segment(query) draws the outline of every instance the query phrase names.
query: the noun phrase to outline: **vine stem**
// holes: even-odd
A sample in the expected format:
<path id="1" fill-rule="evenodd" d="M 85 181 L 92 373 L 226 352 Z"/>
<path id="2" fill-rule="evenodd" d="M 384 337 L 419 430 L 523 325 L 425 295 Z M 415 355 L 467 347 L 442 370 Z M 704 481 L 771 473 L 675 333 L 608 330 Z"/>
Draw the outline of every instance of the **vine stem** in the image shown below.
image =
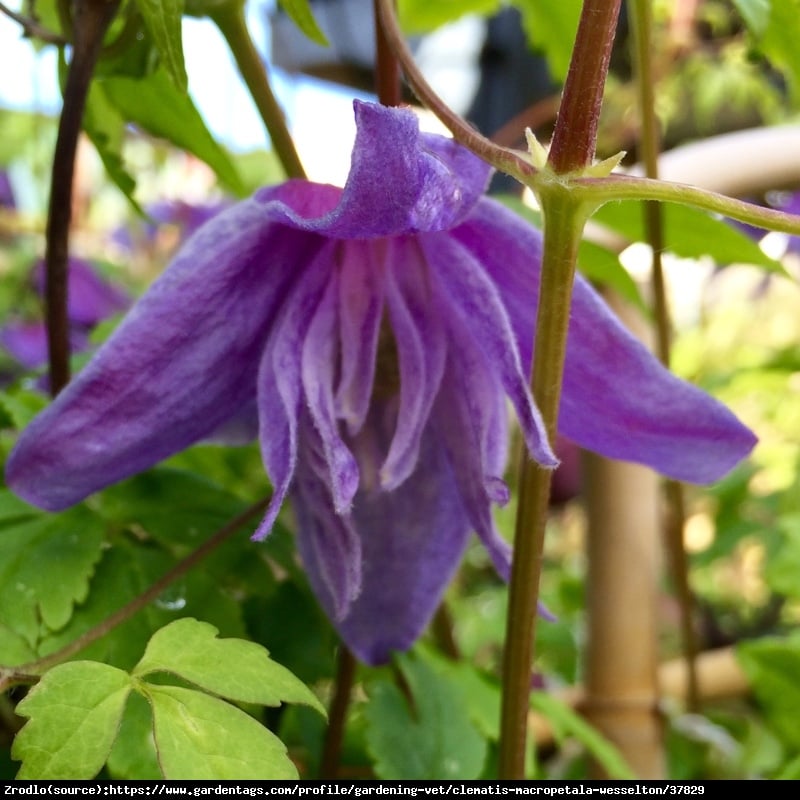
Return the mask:
<path id="1" fill-rule="evenodd" d="M 323 745 L 319 778 L 325 780 L 332 780 L 337 778 L 344 737 L 347 715 L 356 673 L 356 659 L 345 645 L 341 643 L 338 655 L 333 697 L 330 706 L 328 718 L 328 724 Z"/>
<path id="2" fill-rule="evenodd" d="M 165 589 L 187 573 L 255 516 L 265 510 L 271 498 L 267 497 L 251 505 L 221 528 L 195 550 L 179 562 L 144 592 L 86 632 L 59 650 L 40 659 L 17 667 L 10 668 L 6 667 L 0 668 L 0 691 L 18 683 L 29 683 L 34 681 L 46 670 L 66 660 L 107 634 L 158 598 Z"/>
<path id="3" fill-rule="evenodd" d="M 562 176 L 579 175 L 594 159 L 599 114 L 621 0 L 584 0 L 575 43 L 546 169 L 536 176 L 532 185 L 542 210 L 544 242 L 531 382 L 531 388 L 551 443 L 556 439 L 572 290 L 578 250 L 585 223 L 595 206 L 590 197 L 584 205 L 572 195 L 570 184 Z M 500 726 L 499 778 L 516 780 L 525 779 L 525 759 L 536 619 L 551 477 L 552 473 L 522 458 L 519 482 L 519 502 L 516 519 L 502 675 L 503 689 Z"/>
<path id="4" fill-rule="evenodd" d="M 222 3 L 209 12 L 209 16 L 219 29 L 228 44 L 269 135 L 276 154 L 288 178 L 305 178 L 306 174 L 293 140 L 287 126 L 283 112 L 272 90 L 267 74 L 266 67 L 250 35 L 245 16 L 244 3 Z"/>
<path id="5" fill-rule="evenodd" d="M 683 485 L 677 481 L 668 478 L 663 484 L 668 510 L 664 531 L 672 574 L 679 603 L 681 636 L 687 672 L 687 707 L 693 712 L 699 709 L 699 686 L 696 663 L 698 650 L 693 623 L 694 611 L 694 599 L 689 578 L 689 564 L 683 541 L 686 514 Z M 641 114 L 641 129 L 640 144 L 645 173 L 648 178 L 659 179 L 658 161 L 661 145 L 655 109 L 655 83 L 652 66 L 652 11 L 650 0 L 634 0 L 628 8 L 632 37 L 634 61 Z M 669 370 L 671 359 L 671 317 L 667 297 L 662 256 L 664 243 L 662 204 L 652 201 L 644 203 L 644 218 L 646 237 L 652 252 L 652 279 L 656 340 L 659 359 Z"/>
<path id="6" fill-rule="evenodd" d="M 45 293 L 50 389 L 53 397 L 70 381 L 70 355 L 67 282 L 70 226 L 72 214 L 72 197 L 76 154 L 85 106 L 93 73 L 103 45 L 103 39 L 119 8 L 120 0 L 75 0 L 74 7 L 72 56 L 67 73 L 63 104 L 54 151 L 46 232 L 45 263 L 46 274 Z"/>

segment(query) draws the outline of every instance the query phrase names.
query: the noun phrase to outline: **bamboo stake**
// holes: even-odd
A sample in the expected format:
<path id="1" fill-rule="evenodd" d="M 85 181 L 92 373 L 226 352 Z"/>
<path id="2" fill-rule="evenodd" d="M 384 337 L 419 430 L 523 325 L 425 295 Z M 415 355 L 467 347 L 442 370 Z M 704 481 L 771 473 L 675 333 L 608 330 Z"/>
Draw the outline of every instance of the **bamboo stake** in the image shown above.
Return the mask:
<path id="1" fill-rule="evenodd" d="M 638 777 L 645 779 L 657 779 L 666 777 L 657 679 L 658 647 L 657 593 L 659 581 L 660 526 L 659 521 L 659 483 L 657 475 L 649 469 L 635 464 L 612 461 L 587 452 L 584 462 L 585 501 L 587 510 L 588 580 L 587 600 L 588 630 L 585 695 L 581 707 L 587 719 L 615 744 Z M 615 302 L 619 316 L 631 318 L 631 312 Z"/>

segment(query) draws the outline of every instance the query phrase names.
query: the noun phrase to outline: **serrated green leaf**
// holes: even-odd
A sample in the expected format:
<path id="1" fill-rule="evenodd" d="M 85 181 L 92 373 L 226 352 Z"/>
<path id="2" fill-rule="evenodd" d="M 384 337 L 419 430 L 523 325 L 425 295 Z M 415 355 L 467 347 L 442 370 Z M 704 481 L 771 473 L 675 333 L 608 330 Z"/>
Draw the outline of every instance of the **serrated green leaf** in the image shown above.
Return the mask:
<path id="1" fill-rule="evenodd" d="M 136 4 L 155 43 L 166 71 L 176 88 L 183 92 L 187 91 L 188 81 L 183 56 L 181 23 L 184 5 L 183 0 L 136 0 Z"/>
<path id="2" fill-rule="evenodd" d="M 30 662 L 36 659 L 36 654 L 32 647 L 20 636 L 3 624 L 0 624 L 0 663 L 5 666 L 16 666 Z"/>
<path id="3" fill-rule="evenodd" d="M 141 677 L 154 672 L 170 672 L 207 691 L 234 701 L 273 706 L 286 702 L 302 703 L 313 707 L 325 715 L 324 707 L 312 692 L 286 669 L 270 659 L 266 650 L 258 644 L 240 639 L 217 639 L 218 630 L 211 625 L 191 618 L 184 618 L 171 623 L 153 635 L 142 658 L 134 671 L 134 675 Z"/>
<path id="4" fill-rule="evenodd" d="M 512 0 L 512 5 L 518 8 L 522 16 L 523 26 L 529 41 L 534 48 L 544 54 L 553 77 L 556 81 L 563 82 L 567 74 L 582 4 L 582 0 Z"/>
<path id="5" fill-rule="evenodd" d="M 150 702 L 153 714 L 155 743 L 163 777 L 174 780 L 282 780 L 297 779 L 298 774 L 281 741 L 249 715 L 223 700 L 186 688 L 148 684 L 142 689 Z"/>
<path id="6" fill-rule="evenodd" d="M 233 494 L 220 488 L 203 477 L 189 472 L 161 467 L 141 474 L 107 489 L 100 498 L 100 513 L 110 519 L 128 524 L 134 522 L 160 543 L 168 547 L 194 548 L 245 509 L 246 504 Z"/>
<path id="7" fill-rule="evenodd" d="M 564 702 L 545 692 L 532 692 L 530 706 L 547 718 L 553 727 L 556 738 L 562 738 L 569 734 L 582 743 L 593 758 L 597 760 L 612 779 L 631 780 L 635 778 L 635 774 L 614 745 Z"/>
<path id="8" fill-rule="evenodd" d="M 240 178 L 228 154 L 216 141 L 209 131 L 189 95 L 178 90 L 162 68 L 140 79 L 121 76 L 110 77 L 97 82 L 102 88 L 107 98 L 123 119 L 136 125 L 152 135 L 163 138 L 180 148 L 192 153 L 211 167 L 224 185 L 236 194 L 241 194 L 243 190 Z"/>
<path id="9" fill-rule="evenodd" d="M 90 577 L 100 557 L 104 539 L 104 527 L 100 519 L 84 508 L 79 507 L 58 515 L 34 517 L 0 530 L 0 621 L 33 644 L 43 635 L 41 623 L 51 630 L 57 630 L 66 625 L 72 614 L 74 604 L 84 601 L 88 593 Z"/>
<path id="10" fill-rule="evenodd" d="M 151 780 L 160 779 L 162 775 L 158 762 L 153 735 L 153 719 L 150 707 L 146 699 L 140 694 L 133 692 L 127 702 L 116 739 L 107 760 L 107 768 L 110 775 L 117 780 Z"/>
<path id="11" fill-rule="evenodd" d="M 772 637 L 740 644 L 736 651 L 738 660 L 747 676 L 755 694 L 762 706 L 767 717 L 782 740 L 796 750 L 800 745 L 800 729 L 797 724 L 800 713 L 800 687 L 796 678 L 800 672 L 800 636 L 794 635 L 782 638 Z"/>
<path id="12" fill-rule="evenodd" d="M 302 32 L 311 40 L 322 46 L 329 46 L 328 40 L 323 32 L 320 28 L 315 19 L 308 0 L 279 0 L 279 4 Z"/>
<path id="13" fill-rule="evenodd" d="M 476 779 L 481 773 L 487 750 L 486 742 L 472 724 L 459 692 L 446 678 L 438 675 L 419 658 L 407 654 L 397 660 L 414 698 L 414 707 L 410 708 L 402 692 L 393 684 L 383 679 L 373 682 L 368 690 L 370 701 L 365 710 L 367 725 L 367 746 L 375 761 L 375 773 L 384 780 Z"/>
<path id="14" fill-rule="evenodd" d="M 446 658 L 435 651 L 418 644 L 418 649 L 428 663 L 432 664 L 435 670 L 446 677 L 460 692 L 471 719 L 483 736 L 492 741 L 499 740 L 499 725 L 501 701 L 501 687 L 467 660 L 453 660 Z"/>
<path id="15" fill-rule="evenodd" d="M 0 491 L 0 529 L 13 524 L 17 524 L 23 520 L 35 517 L 40 517 L 44 516 L 42 512 L 19 498 L 7 488 L 2 488 Z"/>
<path id="16" fill-rule="evenodd" d="M 496 12 L 501 6 L 500 0 L 399 0 L 397 5 L 398 11 L 398 16 L 404 31 L 413 34 L 419 34 L 429 32 L 447 23 L 454 21 L 467 14 L 477 14 L 487 16 Z"/>
<path id="17" fill-rule="evenodd" d="M 785 274 L 785 270 L 779 262 L 767 256 L 751 238 L 727 223 L 704 212 L 682 204 L 662 203 L 665 249 L 681 257 L 688 258 L 712 257 L 718 264 L 745 263 L 761 267 L 768 271 Z M 626 201 L 606 204 L 594 215 L 593 220 L 621 234 L 633 242 L 646 240 L 642 207 L 640 201 Z"/>
<path id="18" fill-rule="evenodd" d="M 50 670 L 17 707 L 17 713 L 29 719 L 16 738 L 12 750 L 12 757 L 23 762 L 17 779 L 54 780 L 86 780 L 94 778 L 105 762 L 113 744 L 131 686 L 130 676 L 119 669 L 95 662 L 76 661 L 60 665 Z"/>
<path id="19" fill-rule="evenodd" d="M 169 588 L 152 603 L 82 652 L 84 657 L 103 661 L 125 669 L 131 669 L 139 660 L 152 634 L 177 618 L 189 614 L 208 620 L 230 636 L 244 635 L 240 603 L 220 589 L 217 582 L 204 570 L 193 570 L 185 577 Z M 63 629 L 41 641 L 38 653 L 44 655 L 55 651 L 103 620 L 112 611 L 120 608 L 146 590 L 175 564 L 175 559 L 148 543 L 134 543 L 122 539 L 114 542 L 113 546 L 105 551 L 92 579 L 88 599 L 76 608 L 70 623 Z"/>

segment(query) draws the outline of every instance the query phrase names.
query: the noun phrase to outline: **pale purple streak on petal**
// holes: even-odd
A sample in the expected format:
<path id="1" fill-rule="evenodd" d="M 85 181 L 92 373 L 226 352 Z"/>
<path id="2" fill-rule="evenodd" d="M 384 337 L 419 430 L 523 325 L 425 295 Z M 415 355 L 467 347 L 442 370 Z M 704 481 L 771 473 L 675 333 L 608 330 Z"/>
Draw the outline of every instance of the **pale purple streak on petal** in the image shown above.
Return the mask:
<path id="1" fill-rule="evenodd" d="M 26 500 L 51 511 L 68 507 L 101 488 L 147 468 L 208 435 L 254 400 L 256 385 L 255 365 L 259 359 L 272 319 L 298 273 L 292 266 L 307 262 L 322 241 L 284 228 L 264 225 L 262 206 L 247 200 L 219 216 L 191 238 L 171 264 L 86 367 L 23 433 L 7 464 L 7 483 Z"/>
<path id="2" fill-rule="evenodd" d="M 360 490 L 353 505 L 352 523 L 361 540 L 363 552 L 362 590 L 345 617 L 337 626 L 344 640 L 357 657 L 369 664 L 386 663 L 393 652 L 409 648 L 427 625 L 459 563 L 468 540 L 470 530 L 451 469 L 435 430 L 430 428 L 422 438 L 421 452 L 415 472 L 396 491 Z M 393 425 L 382 426 L 371 416 L 361 435 L 383 438 L 376 448 L 385 452 Z M 354 443 L 354 449 L 360 454 L 365 443 Z M 371 414 L 382 415 L 382 409 L 372 409 Z M 312 571 L 312 586 L 318 587 Z"/>
<path id="3" fill-rule="evenodd" d="M 368 412 L 375 374 L 375 365 L 383 307 L 383 265 L 378 264 L 373 244 L 365 242 L 351 242 L 344 245 L 340 270 L 340 322 L 341 376 L 335 399 L 336 416 L 345 422 L 348 432 L 352 435 L 360 431 Z"/>
<path id="4" fill-rule="evenodd" d="M 258 402 L 260 426 L 260 443 L 263 461 L 273 485 L 273 495 L 264 518 L 252 538 L 260 541 L 268 535 L 286 497 L 296 468 L 298 455 L 298 420 L 302 411 L 302 381 L 300 355 L 313 316 L 319 305 L 330 276 L 338 244 L 333 242 L 325 242 L 305 270 L 302 282 L 297 285 L 280 310 L 276 312 L 279 316 L 262 359 L 258 375 Z"/>
<path id="5" fill-rule="evenodd" d="M 559 463 L 550 447 L 541 417 L 532 399 L 526 375 L 523 371 L 516 340 L 509 318 L 497 289 L 488 278 L 482 267 L 466 249 L 444 237 L 428 236 L 419 239 L 430 264 L 435 265 L 431 272 L 438 279 L 442 294 L 441 303 L 444 308 L 455 308 L 469 328 L 473 337 L 483 351 L 502 384 L 516 412 L 530 454 L 541 466 L 554 467 Z"/>
<path id="6" fill-rule="evenodd" d="M 584 279 L 577 275 L 574 287 L 559 425 L 559 431 L 582 446 L 612 458 L 642 463 L 670 477 L 696 483 L 709 483 L 722 477 L 750 452 L 757 439 L 724 405 L 665 370 L 645 347 L 628 332 Z M 485 198 L 477 204 L 469 220 L 451 233 L 483 264 L 500 291 L 511 318 L 525 367 L 530 366 L 540 275 L 541 235 L 497 202 Z"/>
<path id="7" fill-rule="evenodd" d="M 320 436 L 329 472 L 333 504 L 337 513 L 342 514 L 349 510 L 359 482 L 359 473 L 355 458 L 340 436 L 334 408 L 334 386 L 337 369 L 338 342 L 336 335 L 339 329 L 338 318 L 339 285 L 337 271 L 332 271 L 328 284 L 311 322 L 302 350 L 302 382 L 307 405 L 313 423 Z"/>
<path id="8" fill-rule="evenodd" d="M 485 547 L 499 575 L 507 580 L 510 573 L 511 547 L 499 534 L 494 524 L 490 504 L 492 499 L 500 494 L 499 486 L 502 482 L 498 475 L 505 455 L 505 447 L 498 433 L 498 427 L 505 433 L 505 401 L 495 387 L 493 377 L 488 370 L 483 357 L 473 344 L 458 337 L 451 345 L 446 375 L 433 412 L 436 430 L 440 432 L 470 524 Z M 508 499 L 505 491 L 503 499 Z"/>
<path id="9" fill-rule="evenodd" d="M 362 545 L 349 514 L 337 514 L 331 506 L 327 464 L 318 435 L 304 411 L 301 421 L 299 465 L 292 489 L 293 505 L 298 524 L 297 544 L 301 559 L 315 590 L 334 622 L 340 621 L 348 612 L 362 588 Z"/>
<path id="10" fill-rule="evenodd" d="M 393 490 L 409 477 L 416 464 L 422 436 L 443 375 L 446 355 L 446 340 L 442 326 L 427 287 L 427 266 L 422 261 L 422 254 L 413 241 L 397 240 L 386 245 L 387 275 L 387 303 L 397 351 L 400 380 L 398 421 L 387 457 L 381 469 L 381 486 L 388 491 Z"/>

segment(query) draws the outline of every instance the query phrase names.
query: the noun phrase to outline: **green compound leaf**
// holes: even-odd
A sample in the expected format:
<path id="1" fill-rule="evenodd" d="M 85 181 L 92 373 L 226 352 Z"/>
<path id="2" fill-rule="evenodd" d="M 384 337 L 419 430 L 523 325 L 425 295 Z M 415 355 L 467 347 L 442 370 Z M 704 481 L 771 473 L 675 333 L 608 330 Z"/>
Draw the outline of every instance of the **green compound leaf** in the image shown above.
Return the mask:
<path id="1" fill-rule="evenodd" d="M 325 35 L 318 25 L 313 15 L 308 0 L 279 0 L 279 4 L 287 14 L 304 34 L 310 39 L 320 45 L 324 46 L 328 46 L 329 44 Z"/>
<path id="2" fill-rule="evenodd" d="M 560 740 L 569 735 L 577 739 L 605 770 L 611 779 L 633 780 L 636 776 L 615 746 L 571 708 L 558 698 L 544 692 L 534 692 L 531 696 L 531 706 L 548 719 L 552 726 L 556 739 Z"/>
<path id="3" fill-rule="evenodd" d="M 367 745 L 375 761 L 375 773 L 384 780 L 476 779 L 481 774 L 488 746 L 473 724 L 460 693 L 452 683 L 437 674 L 419 658 L 408 655 L 398 659 L 399 666 L 412 694 L 414 707 L 410 707 L 400 690 L 394 684 L 384 680 L 374 681 L 369 691 L 370 701 L 365 711 L 367 726 Z"/>
<path id="4" fill-rule="evenodd" d="M 285 780 L 298 778 L 297 770 L 289 758 L 282 742 L 254 719 L 238 708 L 220 699 L 185 688 L 147 684 L 142 687 L 151 704 L 154 720 L 154 734 L 159 763 L 165 778 L 175 780 Z"/>
<path id="5" fill-rule="evenodd" d="M 218 630 L 212 625 L 190 618 L 184 618 L 171 623 L 153 635 L 134 673 L 138 678 L 156 672 L 169 672 L 211 693 L 236 701 L 277 707 L 282 702 L 302 703 L 313 707 L 325 715 L 324 707 L 312 692 L 288 670 L 270 659 L 266 650 L 258 644 L 240 639 L 217 639 Z"/>
<path id="6" fill-rule="evenodd" d="M 72 615 L 75 603 L 81 603 L 88 595 L 90 578 L 101 555 L 105 530 L 102 520 L 84 508 L 79 507 L 58 515 L 38 516 L 4 528 L 0 533 L 0 622 L 21 636 L 32 646 L 44 634 L 42 623 L 46 629 L 57 630 L 66 625 Z"/>
<path id="7" fill-rule="evenodd" d="M 79 661 L 63 664 L 50 670 L 17 707 L 17 713 L 29 719 L 13 742 L 12 757 L 23 762 L 17 778 L 43 780 L 90 780 L 100 771 L 111 750 L 131 687 L 130 676 L 123 671 L 100 663 Z"/>
<path id="8" fill-rule="evenodd" d="M 177 89 L 186 93 L 188 83 L 183 54 L 181 21 L 184 5 L 183 0 L 136 0 L 137 6 L 158 50 L 159 55 L 167 73 Z"/>

